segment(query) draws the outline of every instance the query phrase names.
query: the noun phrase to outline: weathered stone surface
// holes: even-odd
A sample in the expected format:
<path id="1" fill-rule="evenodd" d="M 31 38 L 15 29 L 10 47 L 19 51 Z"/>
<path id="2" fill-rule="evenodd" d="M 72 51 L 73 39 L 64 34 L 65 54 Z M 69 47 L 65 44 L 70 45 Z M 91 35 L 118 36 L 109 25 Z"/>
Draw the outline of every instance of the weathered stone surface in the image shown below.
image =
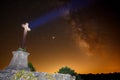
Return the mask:
<path id="1" fill-rule="evenodd" d="M 16 72 L 16 70 L 6 69 L 8 70 L 4 70 L 0 71 L 0 80 L 11 80 L 11 78 Z"/>
<path id="2" fill-rule="evenodd" d="M 75 77 L 68 74 L 60 74 L 58 73 L 52 74 L 44 72 L 32 72 L 36 78 L 37 76 L 38 78 L 38 80 L 75 80 Z M 16 70 L 7 69 L 7 70 L 0 71 L 0 80 L 12 80 L 13 75 L 18 71 Z M 28 72 L 27 70 L 26 72 Z"/>
<path id="3" fill-rule="evenodd" d="M 35 75 L 39 77 L 39 79 L 37 80 L 75 80 L 75 77 L 68 74 L 61 74 L 59 73 L 51 74 L 44 72 L 34 72 Z"/>
<path id="4" fill-rule="evenodd" d="M 17 51 L 13 51 L 13 57 L 10 63 L 6 69 L 10 69 L 19 70 L 23 70 L 23 69 L 27 70 L 28 68 L 28 56 L 30 53 L 23 51 L 19 50 Z"/>

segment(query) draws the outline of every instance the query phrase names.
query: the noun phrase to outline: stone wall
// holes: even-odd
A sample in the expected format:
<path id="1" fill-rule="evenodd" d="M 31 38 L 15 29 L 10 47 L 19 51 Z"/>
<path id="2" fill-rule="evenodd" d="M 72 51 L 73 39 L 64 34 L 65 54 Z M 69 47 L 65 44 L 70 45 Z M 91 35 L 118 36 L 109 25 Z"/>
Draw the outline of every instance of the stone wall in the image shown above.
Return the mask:
<path id="1" fill-rule="evenodd" d="M 68 74 L 64 74 L 56 73 L 52 74 L 44 72 L 32 72 L 26 71 L 24 72 L 26 73 L 21 75 L 26 75 L 28 73 L 30 73 L 36 77 L 37 77 L 37 80 L 75 80 L 75 77 Z M 2 70 L 4 71 L 0 71 L 0 80 L 16 80 L 11 78 L 13 78 L 13 76 L 19 71 L 11 70 Z M 26 80 L 27 79 L 23 79 L 21 80 Z M 18 79 L 20 80 L 22 79 Z M 29 80 L 28 78 L 27 80 Z"/>
<path id="2" fill-rule="evenodd" d="M 39 77 L 39 80 L 75 80 L 75 77 L 68 74 L 64 74 L 56 73 L 52 74 L 43 72 L 38 73 L 40 72 L 35 72 L 34 74 Z"/>

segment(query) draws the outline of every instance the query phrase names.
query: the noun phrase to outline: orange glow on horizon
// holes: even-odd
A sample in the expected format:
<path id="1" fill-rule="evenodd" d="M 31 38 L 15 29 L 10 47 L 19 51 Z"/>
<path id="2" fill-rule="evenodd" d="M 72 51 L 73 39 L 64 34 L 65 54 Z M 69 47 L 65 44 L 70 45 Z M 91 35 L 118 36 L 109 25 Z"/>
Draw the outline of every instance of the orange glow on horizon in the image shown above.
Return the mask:
<path id="1" fill-rule="evenodd" d="M 84 74 L 93 73 L 93 74 L 100 73 L 107 73 L 116 72 L 120 72 L 120 65 L 118 65 L 118 62 L 114 63 L 114 61 L 110 60 L 109 62 L 102 60 L 101 60 L 99 57 L 97 61 L 95 57 L 89 58 L 92 56 L 90 56 L 82 61 L 82 58 L 81 61 L 76 61 L 78 60 L 77 58 L 79 57 L 75 56 L 77 57 L 73 59 L 72 56 L 67 57 L 67 59 L 63 58 L 64 59 L 56 58 L 58 57 L 54 58 L 49 56 L 45 59 L 41 59 L 43 60 L 36 62 L 36 60 L 33 60 L 33 65 L 35 66 L 36 70 L 40 72 L 44 72 L 53 73 L 58 72 L 59 69 L 65 66 L 67 66 L 74 70 L 79 74 L 80 72 L 80 74 Z M 100 63 L 97 62 L 101 61 Z M 107 57 L 103 58 L 104 59 Z M 101 57 L 103 57 L 102 55 Z"/>

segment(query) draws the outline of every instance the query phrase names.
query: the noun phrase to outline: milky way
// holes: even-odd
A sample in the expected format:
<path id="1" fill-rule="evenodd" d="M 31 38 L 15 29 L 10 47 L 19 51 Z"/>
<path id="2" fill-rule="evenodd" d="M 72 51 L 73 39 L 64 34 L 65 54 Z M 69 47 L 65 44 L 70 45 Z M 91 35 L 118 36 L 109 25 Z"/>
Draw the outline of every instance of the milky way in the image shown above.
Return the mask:
<path id="1" fill-rule="evenodd" d="M 117 28 L 117 27 L 112 19 L 116 20 L 115 19 L 114 14 L 111 13 L 111 10 L 108 11 L 107 9 L 103 9 L 103 5 L 102 8 L 99 2 L 99 6 L 95 5 L 96 6 L 92 6 L 89 8 L 85 8 L 81 10 L 79 10 L 75 12 L 71 12 L 71 18 L 70 22 L 72 26 L 73 33 L 73 37 L 79 46 L 84 52 L 88 55 L 93 55 L 99 52 L 95 52 L 99 50 L 100 50 L 104 51 L 105 47 L 110 47 L 108 46 L 112 43 L 109 43 L 110 40 L 115 43 L 113 37 L 113 35 L 111 35 L 111 32 L 112 31 L 112 32 Z M 113 31 L 112 30 L 111 30 L 108 28 L 113 28 Z M 117 32 L 115 32 L 113 33 L 112 34 L 117 34 Z M 104 11 L 105 10 L 107 11 Z M 109 20 L 110 19 L 112 20 Z"/>

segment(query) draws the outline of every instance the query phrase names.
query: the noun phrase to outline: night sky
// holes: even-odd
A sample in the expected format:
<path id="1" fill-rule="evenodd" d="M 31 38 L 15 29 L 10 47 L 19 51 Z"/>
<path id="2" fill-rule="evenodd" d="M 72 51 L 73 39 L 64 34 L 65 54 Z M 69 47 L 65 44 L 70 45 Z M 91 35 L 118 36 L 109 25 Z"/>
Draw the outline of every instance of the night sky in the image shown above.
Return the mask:
<path id="1" fill-rule="evenodd" d="M 32 30 L 28 33 L 26 41 L 26 49 L 30 54 L 28 58 L 29 62 L 32 62 L 37 71 L 42 72 L 46 72 L 53 73 L 58 71 L 61 67 L 66 66 L 67 66 L 73 69 L 78 73 L 103 73 L 116 72 L 120 72 L 120 35 L 119 37 L 120 31 L 120 6 L 118 1 L 116 0 L 112 1 L 104 0 L 90 0 L 90 4 L 86 5 L 78 6 L 71 9 L 69 9 L 69 13 L 66 15 L 61 16 L 54 19 L 51 18 L 50 20 L 36 27 L 32 27 Z M 22 40 L 23 33 L 23 29 L 21 25 L 26 22 L 31 22 L 37 19 L 37 18 L 41 18 L 52 11 L 59 8 L 60 7 L 65 5 L 71 1 L 69 0 L 30 0 L 26 1 L 18 0 L 17 1 L 11 0 L 7 0 L 5 1 L 1 1 L 0 4 L 0 38 L 0 70 L 1 70 L 8 66 L 10 61 L 12 57 L 12 51 L 16 50 L 20 47 Z M 82 2 L 82 0 L 78 0 L 78 5 L 80 1 Z"/>

